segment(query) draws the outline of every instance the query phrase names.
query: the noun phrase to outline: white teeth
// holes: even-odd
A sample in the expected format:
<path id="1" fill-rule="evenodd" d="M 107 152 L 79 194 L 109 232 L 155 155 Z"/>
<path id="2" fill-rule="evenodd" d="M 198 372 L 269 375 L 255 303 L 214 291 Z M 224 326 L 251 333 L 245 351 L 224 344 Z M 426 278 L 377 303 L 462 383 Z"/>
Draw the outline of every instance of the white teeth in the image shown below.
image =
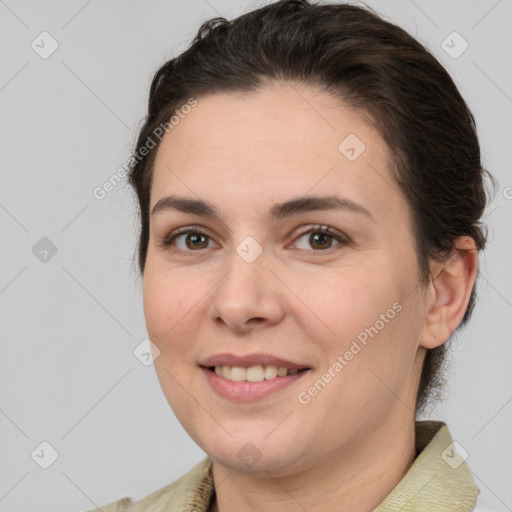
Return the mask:
<path id="1" fill-rule="evenodd" d="M 267 380 L 269 380 L 276 377 L 277 375 L 277 366 L 273 365 L 269 365 L 264 367 L 264 378 Z"/>
<path id="2" fill-rule="evenodd" d="M 278 377 L 284 377 L 288 375 L 293 375 L 297 374 L 299 370 L 295 369 L 288 369 L 285 367 L 278 367 L 275 365 L 256 365 L 247 368 L 243 367 L 215 366 L 215 373 L 220 376 L 232 381 L 239 382 L 247 381 L 252 382 L 260 382 L 264 380 L 269 380 Z"/>
<path id="3" fill-rule="evenodd" d="M 258 366 L 254 366 L 247 368 L 246 373 L 246 379 L 250 382 L 259 382 L 264 380 L 264 369 L 262 365 L 256 365 Z"/>
<path id="4" fill-rule="evenodd" d="M 245 368 L 241 367 L 232 367 L 230 380 L 238 382 L 245 381 L 247 376 L 247 373 Z"/>
<path id="5" fill-rule="evenodd" d="M 277 371 L 277 375 L 281 377 L 286 376 L 288 372 L 287 368 L 283 367 L 279 367 Z"/>

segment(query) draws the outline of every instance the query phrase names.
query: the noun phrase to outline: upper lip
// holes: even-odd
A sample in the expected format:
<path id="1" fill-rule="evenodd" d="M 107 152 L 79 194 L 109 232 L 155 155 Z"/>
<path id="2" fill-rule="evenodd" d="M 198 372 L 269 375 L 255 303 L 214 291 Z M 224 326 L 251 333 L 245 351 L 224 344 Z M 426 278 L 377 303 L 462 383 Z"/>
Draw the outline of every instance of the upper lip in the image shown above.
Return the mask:
<path id="1" fill-rule="evenodd" d="M 231 353 L 219 353 L 202 360 L 199 364 L 204 367 L 224 366 L 239 367 L 244 367 L 246 368 L 257 365 L 274 365 L 278 367 L 285 367 L 289 369 L 296 369 L 298 370 L 308 368 L 308 366 L 281 358 L 269 354 L 259 353 L 251 354 L 243 356 L 238 356 Z"/>

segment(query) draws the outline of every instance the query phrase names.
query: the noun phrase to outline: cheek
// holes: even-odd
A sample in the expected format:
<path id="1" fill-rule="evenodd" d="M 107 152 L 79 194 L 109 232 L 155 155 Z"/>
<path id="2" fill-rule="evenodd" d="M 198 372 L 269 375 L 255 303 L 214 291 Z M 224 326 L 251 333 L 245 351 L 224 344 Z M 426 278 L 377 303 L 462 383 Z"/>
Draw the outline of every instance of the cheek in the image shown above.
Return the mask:
<path id="1" fill-rule="evenodd" d="M 187 324 L 186 320 L 187 316 L 193 314 L 194 308 L 200 300 L 201 294 L 188 284 L 176 282 L 163 272 L 159 272 L 147 267 L 144 278 L 143 297 L 144 314 L 149 337 L 163 352 L 169 349 L 169 345 L 173 343 L 173 351 L 179 350 L 179 344 L 176 345 L 173 341 L 178 339 L 177 332 L 182 333 L 183 329 Z"/>
<path id="2" fill-rule="evenodd" d="M 377 264 L 366 266 L 359 261 L 358 265 L 348 265 L 341 269 L 332 269 L 327 278 L 320 280 L 315 279 L 301 278 L 300 296 L 307 308 L 317 316 L 317 324 L 324 324 L 335 339 L 347 340 L 357 336 L 364 328 L 374 324 L 379 319 L 379 315 L 386 312 L 397 301 L 399 294 L 397 283 L 393 282 L 382 275 Z"/>
<path id="3" fill-rule="evenodd" d="M 332 343 L 323 347 L 327 355 L 325 364 L 309 382 L 305 383 L 301 390 L 303 394 L 297 397 L 303 408 L 301 412 L 308 417 L 313 417 L 325 427 L 326 436 L 331 436 L 334 444 L 337 437 L 337 426 L 342 425 L 349 431 L 363 433 L 364 429 L 372 427 L 385 420 L 391 409 L 396 406 L 400 408 L 403 401 L 404 412 L 407 413 L 411 387 L 414 383 L 412 377 L 415 349 L 412 331 L 407 330 L 410 320 L 405 308 L 396 313 L 385 300 L 383 309 L 376 310 L 386 315 L 386 311 L 394 311 L 386 316 L 388 323 L 376 316 L 373 308 L 359 311 L 357 319 L 353 314 L 340 318 L 338 325 L 340 332 L 343 327 L 342 322 L 351 323 L 349 328 L 355 335 L 342 333 Z"/>
<path id="4" fill-rule="evenodd" d="M 146 268 L 146 272 L 144 277 L 143 296 L 143 303 L 145 320 L 149 335 L 153 342 L 158 343 L 159 346 L 165 330 L 169 328 L 169 323 L 172 319 L 170 317 L 174 311 L 170 303 L 170 293 L 163 280 L 157 279 L 155 275 Z"/>
<path id="5" fill-rule="evenodd" d="M 380 377 L 392 386 L 399 386 L 410 370 L 416 351 L 420 325 L 414 294 L 407 296 L 410 287 L 403 276 L 399 279 L 393 276 L 393 272 L 381 272 L 386 266 L 375 265 L 366 268 L 359 266 L 344 270 L 333 279 L 313 285 L 305 283 L 304 289 L 309 290 L 304 301 L 315 314 L 315 323 L 305 320 L 302 326 L 310 339 L 315 341 L 323 354 L 322 361 L 324 372 L 331 368 L 331 373 L 341 376 L 332 387 L 355 387 L 352 391 L 357 397 L 368 393 L 376 387 L 386 391 L 384 384 L 378 382 Z"/>
<path id="6" fill-rule="evenodd" d="M 366 315 L 366 321 L 357 334 L 351 338 L 350 342 L 344 341 L 346 350 L 343 354 L 346 364 L 342 371 L 344 382 L 338 381 L 339 391 L 345 395 L 349 407 L 359 410 L 360 414 L 365 415 L 371 411 L 376 416 L 387 414 L 390 407 L 397 405 L 401 408 L 400 401 L 407 407 L 412 408 L 411 395 L 419 375 L 415 373 L 414 366 L 421 326 L 418 311 L 410 298 L 405 298 L 398 295 L 390 299 L 399 298 L 391 303 L 385 299 L 377 310 L 370 309 Z"/>
<path id="7" fill-rule="evenodd" d="M 154 360 L 154 365 L 161 387 L 170 406 L 179 417 L 180 422 L 185 425 L 194 423 L 192 410 L 194 405 L 190 403 L 191 392 L 194 395 L 193 386 L 190 380 L 188 359 L 192 345 L 186 331 L 187 327 L 191 325 L 189 317 L 194 311 L 193 307 L 200 298 L 199 293 L 185 283 L 177 283 L 175 279 L 171 279 L 164 271 L 157 271 L 152 265 L 147 265 L 144 276 L 143 295 L 144 313 L 148 335 L 151 340 L 160 350 L 159 356 Z"/>

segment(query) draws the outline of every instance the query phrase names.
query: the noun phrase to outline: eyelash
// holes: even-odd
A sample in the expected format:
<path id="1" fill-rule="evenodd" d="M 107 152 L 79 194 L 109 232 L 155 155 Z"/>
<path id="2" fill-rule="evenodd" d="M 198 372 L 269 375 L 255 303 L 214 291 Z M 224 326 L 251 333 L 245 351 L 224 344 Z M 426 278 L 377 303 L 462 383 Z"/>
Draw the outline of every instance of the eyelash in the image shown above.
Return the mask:
<path id="1" fill-rule="evenodd" d="M 309 233 L 322 233 L 333 237 L 338 243 L 338 244 L 327 249 L 313 250 L 310 252 L 318 252 L 316 253 L 326 252 L 339 246 L 347 245 L 350 243 L 350 239 L 345 235 L 338 231 L 325 225 L 318 225 L 309 226 L 296 235 L 294 241 Z M 188 226 L 174 231 L 164 238 L 161 244 L 164 248 L 170 249 L 174 244 L 175 239 L 182 234 L 196 234 L 204 236 L 211 240 L 208 234 L 204 232 L 200 227 Z M 191 255 L 195 252 L 201 252 L 201 250 L 190 250 L 184 251 L 175 247 L 171 250 Z"/>

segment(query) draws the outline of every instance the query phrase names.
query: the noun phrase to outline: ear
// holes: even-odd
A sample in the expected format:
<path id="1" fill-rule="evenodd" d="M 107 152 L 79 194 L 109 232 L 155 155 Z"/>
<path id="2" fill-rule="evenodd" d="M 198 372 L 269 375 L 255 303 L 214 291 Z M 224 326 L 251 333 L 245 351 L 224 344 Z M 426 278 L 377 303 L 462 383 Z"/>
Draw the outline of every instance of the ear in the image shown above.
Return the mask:
<path id="1" fill-rule="evenodd" d="M 444 262 L 435 262 L 433 266 L 432 279 L 429 285 L 426 318 L 420 342 L 420 346 L 430 350 L 444 344 L 460 323 L 464 315 L 476 280 L 478 269 L 478 251 L 474 240 L 466 235 L 456 239 L 453 250 L 449 258 Z"/>

